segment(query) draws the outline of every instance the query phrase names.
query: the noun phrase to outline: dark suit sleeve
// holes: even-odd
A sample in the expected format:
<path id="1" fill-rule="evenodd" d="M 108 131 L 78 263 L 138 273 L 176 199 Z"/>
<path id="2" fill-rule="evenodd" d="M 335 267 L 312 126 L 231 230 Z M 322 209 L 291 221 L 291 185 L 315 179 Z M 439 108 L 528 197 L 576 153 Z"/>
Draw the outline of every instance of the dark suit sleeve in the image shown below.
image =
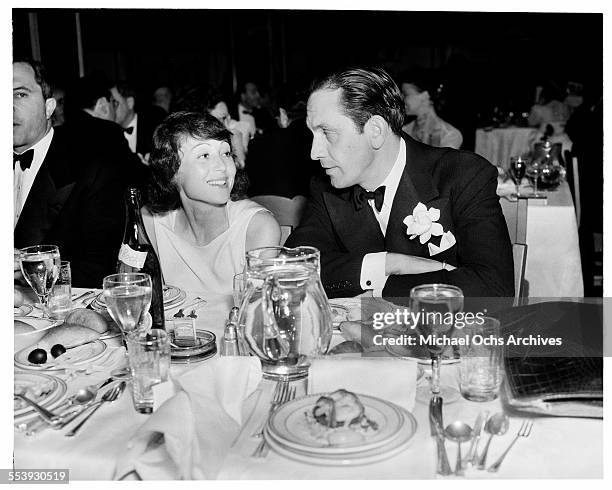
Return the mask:
<path id="1" fill-rule="evenodd" d="M 360 286 L 361 267 L 364 254 L 351 252 L 347 250 L 334 233 L 331 221 L 324 202 L 322 193 L 324 185 L 320 179 L 315 177 L 312 181 L 310 190 L 311 196 L 300 223 L 284 244 L 289 247 L 306 246 L 312 246 L 321 251 L 321 277 L 323 285 L 329 298 L 354 296 L 363 292 Z"/>
<path id="2" fill-rule="evenodd" d="M 84 177 L 86 183 L 79 198 L 78 219 L 74 220 L 74 225 L 79 231 L 74 234 L 69 247 L 73 285 L 79 287 L 101 287 L 103 277 L 115 271 L 118 252 L 122 239 L 124 229 L 125 213 L 123 193 L 125 187 L 124 178 L 116 165 L 94 161 L 86 170 Z"/>
<path id="3" fill-rule="evenodd" d="M 461 164 L 475 157 L 467 152 L 461 152 L 460 157 L 463 161 L 457 162 L 456 173 L 457 184 L 453 187 L 453 221 L 455 226 L 456 250 L 456 271 L 442 271 L 422 274 L 389 276 L 382 296 L 391 297 L 409 296 L 410 289 L 416 285 L 428 283 L 443 283 L 455 285 L 461 288 L 466 296 L 475 297 L 514 296 L 514 280 L 512 251 L 507 228 L 496 193 L 497 181 L 497 169 L 481 159 L 475 164 L 467 165 Z"/>

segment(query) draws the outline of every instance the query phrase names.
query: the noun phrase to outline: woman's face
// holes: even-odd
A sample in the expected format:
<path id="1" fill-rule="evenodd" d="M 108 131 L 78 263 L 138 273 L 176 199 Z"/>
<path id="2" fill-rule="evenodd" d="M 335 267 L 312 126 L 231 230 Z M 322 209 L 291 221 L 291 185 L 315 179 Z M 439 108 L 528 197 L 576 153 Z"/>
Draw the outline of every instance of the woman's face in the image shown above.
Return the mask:
<path id="1" fill-rule="evenodd" d="M 402 92 L 404 96 L 405 110 L 407 115 L 419 115 L 426 106 L 429 99 L 429 94 L 425 91 L 420 91 L 415 85 L 408 83 L 402 83 Z"/>
<path id="2" fill-rule="evenodd" d="M 230 193 L 232 189 L 236 172 L 236 168 L 229 144 L 225 141 L 210 139 L 202 139 L 186 136 L 179 149 L 181 164 L 174 179 L 179 188 L 181 197 L 194 201 L 217 205 L 226 204 L 230 197 Z"/>
<path id="3" fill-rule="evenodd" d="M 229 111 L 226 103 L 222 101 L 215 105 L 215 106 L 210 112 L 211 115 L 221 121 L 226 127 L 229 122 L 230 118 Z"/>

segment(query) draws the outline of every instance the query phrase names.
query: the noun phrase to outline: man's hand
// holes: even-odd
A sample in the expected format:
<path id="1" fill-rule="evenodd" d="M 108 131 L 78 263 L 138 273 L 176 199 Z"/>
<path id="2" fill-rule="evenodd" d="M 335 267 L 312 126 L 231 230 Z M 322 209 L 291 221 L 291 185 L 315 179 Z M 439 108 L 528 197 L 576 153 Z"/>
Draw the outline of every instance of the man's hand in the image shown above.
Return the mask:
<path id="1" fill-rule="evenodd" d="M 443 269 L 448 270 L 455 270 L 454 266 L 426 258 L 396 253 L 387 253 L 385 265 L 385 275 L 392 275 L 417 274 L 439 271 Z"/>

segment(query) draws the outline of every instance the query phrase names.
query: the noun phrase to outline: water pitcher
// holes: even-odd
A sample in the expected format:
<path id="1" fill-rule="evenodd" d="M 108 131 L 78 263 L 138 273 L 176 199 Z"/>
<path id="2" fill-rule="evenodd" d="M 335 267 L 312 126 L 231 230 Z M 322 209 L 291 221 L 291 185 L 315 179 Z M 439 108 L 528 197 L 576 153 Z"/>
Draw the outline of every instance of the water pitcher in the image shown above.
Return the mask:
<path id="1" fill-rule="evenodd" d="M 283 247 L 265 247 L 249 251 L 246 255 L 246 291 L 241 302 L 239 322 L 241 332 L 252 353 L 261 359 L 264 377 L 295 379 L 308 375 L 309 358 L 326 354 L 332 335 L 331 311 L 319 277 L 320 265 L 320 252 L 314 247 L 287 248 Z"/>

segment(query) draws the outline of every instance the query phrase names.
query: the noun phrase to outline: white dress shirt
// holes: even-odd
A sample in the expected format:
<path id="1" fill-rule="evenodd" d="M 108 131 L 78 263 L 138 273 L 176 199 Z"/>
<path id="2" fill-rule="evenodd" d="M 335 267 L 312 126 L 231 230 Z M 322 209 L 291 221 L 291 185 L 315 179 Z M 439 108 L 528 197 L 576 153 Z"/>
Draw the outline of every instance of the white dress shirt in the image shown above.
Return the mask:
<path id="1" fill-rule="evenodd" d="M 18 162 L 15 166 L 14 171 L 14 228 L 15 228 L 35 179 L 37 174 L 40 169 L 45 158 L 52 140 L 54 132 L 52 127 L 45 136 L 29 149 L 34 149 L 34 154 L 30 168 L 23 170 Z"/>
<path id="2" fill-rule="evenodd" d="M 130 150 L 134 153 L 136 153 L 137 143 L 137 119 L 138 117 L 136 113 L 133 118 L 129 124 L 126 129 L 132 127 L 134 128 L 131 134 L 124 132 L 125 137 L 128 142 Z"/>
<path id="3" fill-rule="evenodd" d="M 385 187 L 384 199 L 380 212 L 376 210 L 373 199 L 368 200 L 381 229 L 383 236 L 386 236 L 387 227 L 392 206 L 398 186 L 405 168 L 406 162 L 406 148 L 404 140 L 401 138 L 399 152 L 395 162 L 391 170 L 385 179 L 380 185 Z M 363 258 L 360 279 L 360 285 L 363 290 L 373 290 L 373 295 L 380 297 L 388 277 L 385 273 L 386 260 L 387 252 L 368 253 Z M 365 189 L 368 191 L 372 191 L 376 189 Z"/>

